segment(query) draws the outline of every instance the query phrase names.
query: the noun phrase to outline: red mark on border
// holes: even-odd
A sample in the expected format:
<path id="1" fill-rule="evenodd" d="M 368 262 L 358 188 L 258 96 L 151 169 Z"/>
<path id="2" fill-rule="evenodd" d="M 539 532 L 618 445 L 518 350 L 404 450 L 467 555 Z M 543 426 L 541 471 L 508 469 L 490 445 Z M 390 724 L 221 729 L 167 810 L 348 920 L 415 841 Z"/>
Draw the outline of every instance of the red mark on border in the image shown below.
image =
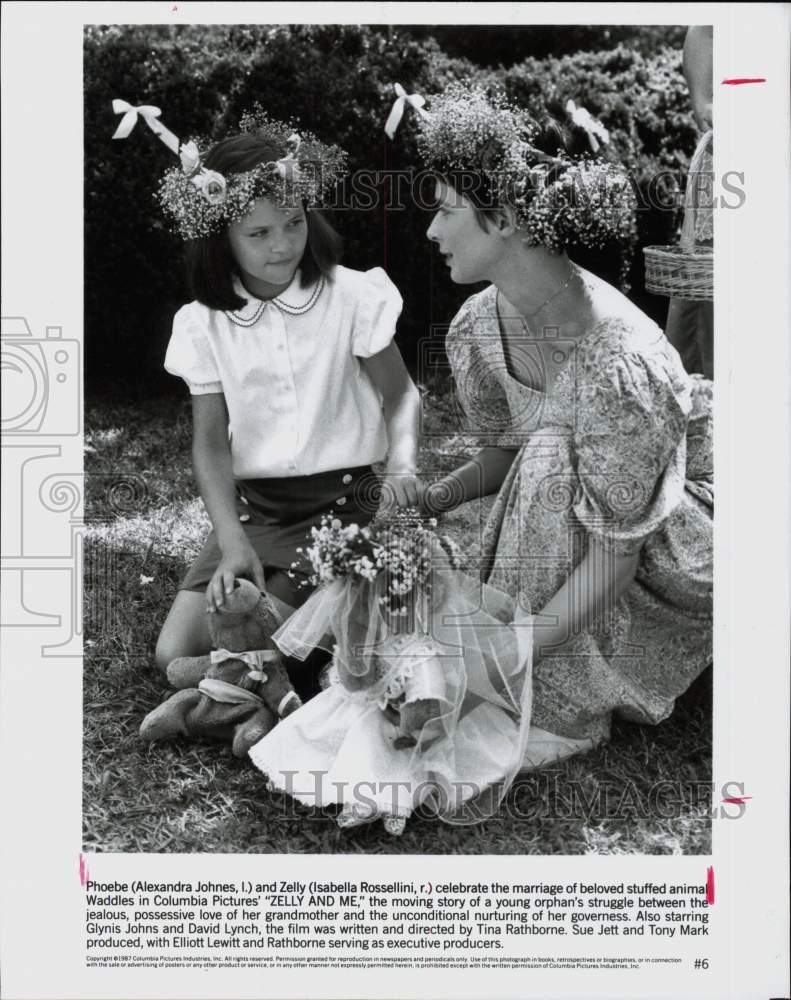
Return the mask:
<path id="1" fill-rule="evenodd" d="M 726 79 L 722 81 L 722 85 L 737 85 L 767 82 L 765 78 L 732 78 L 730 79 Z"/>
<path id="2" fill-rule="evenodd" d="M 714 870 L 711 865 L 707 870 L 706 895 L 706 901 L 708 905 L 713 905 L 715 902 L 715 889 Z"/>
<path id="3" fill-rule="evenodd" d="M 85 859 L 82 853 L 80 853 L 79 860 L 79 874 L 81 886 L 85 886 L 90 877 L 90 873 Z"/>
<path id="4" fill-rule="evenodd" d="M 739 804 L 741 805 L 753 797 L 748 795 L 747 796 L 723 798 L 722 802 L 726 804 Z"/>

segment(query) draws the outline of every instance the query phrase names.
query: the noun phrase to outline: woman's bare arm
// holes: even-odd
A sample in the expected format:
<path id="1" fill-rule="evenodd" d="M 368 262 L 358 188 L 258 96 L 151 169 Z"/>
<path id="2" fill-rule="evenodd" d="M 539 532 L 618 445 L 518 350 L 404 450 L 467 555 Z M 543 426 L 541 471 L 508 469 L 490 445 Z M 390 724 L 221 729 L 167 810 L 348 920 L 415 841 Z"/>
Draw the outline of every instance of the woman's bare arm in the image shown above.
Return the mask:
<path id="1" fill-rule="evenodd" d="M 683 52 L 683 70 L 690 92 L 691 101 L 696 120 L 701 129 L 706 130 L 712 127 L 713 73 L 712 47 L 713 41 L 713 27 L 693 25 L 687 30 Z"/>
<path id="2" fill-rule="evenodd" d="M 462 466 L 426 487 L 423 497 L 423 507 L 429 514 L 440 514 L 451 510 L 463 503 L 497 492 L 504 482 L 519 449 L 489 446 L 483 449 L 469 461 Z"/>
<path id="3" fill-rule="evenodd" d="M 605 548 L 594 537 L 589 536 L 589 547 L 585 556 L 550 600 L 537 614 L 534 623 L 534 663 L 559 650 L 571 638 L 605 618 L 614 608 L 618 600 L 633 580 L 639 561 L 639 554 L 624 556 Z"/>

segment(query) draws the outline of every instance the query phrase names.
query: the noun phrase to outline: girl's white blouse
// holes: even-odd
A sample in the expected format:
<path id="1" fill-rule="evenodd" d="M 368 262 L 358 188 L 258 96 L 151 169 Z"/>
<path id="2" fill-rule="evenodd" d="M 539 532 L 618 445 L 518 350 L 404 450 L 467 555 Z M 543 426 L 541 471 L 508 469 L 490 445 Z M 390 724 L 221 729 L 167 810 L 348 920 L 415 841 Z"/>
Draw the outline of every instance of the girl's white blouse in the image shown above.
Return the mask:
<path id="1" fill-rule="evenodd" d="M 391 342 L 403 303 L 399 292 L 380 267 L 363 273 L 340 266 L 335 267 L 315 305 L 303 315 L 288 314 L 269 301 L 253 326 L 236 325 L 229 314 L 192 301 L 176 313 L 165 361 L 166 370 L 185 379 L 192 394 L 223 393 L 226 401 L 234 476 L 240 479 L 303 476 L 330 470 L 362 466 L 384 459 L 388 447 L 380 393 L 358 361 L 382 351 Z M 298 270 L 290 286 L 278 299 L 296 308 L 309 300 L 316 286 L 300 288 Z M 252 318 L 261 305 L 237 280 L 236 289 L 248 302 L 234 317 L 242 321 Z"/>

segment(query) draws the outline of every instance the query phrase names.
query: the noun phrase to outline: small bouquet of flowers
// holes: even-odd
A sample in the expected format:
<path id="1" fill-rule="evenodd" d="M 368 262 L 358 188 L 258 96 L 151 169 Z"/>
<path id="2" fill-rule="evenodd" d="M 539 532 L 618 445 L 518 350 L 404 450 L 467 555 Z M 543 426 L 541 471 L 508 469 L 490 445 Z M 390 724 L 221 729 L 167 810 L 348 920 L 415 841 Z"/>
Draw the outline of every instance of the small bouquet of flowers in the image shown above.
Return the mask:
<path id="1" fill-rule="evenodd" d="M 458 546 L 448 535 L 436 533 L 436 518 L 425 519 L 414 507 L 376 518 L 369 526 L 361 528 L 355 524 L 343 526 L 340 520 L 324 516 L 320 527 L 311 529 L 312 544 L 307 550 L 297 549 L 308 557 L 313 568 L 311 583 L 317 585 L 330 583 L 341 577 L 356 576 L 371 583 L 383 577 L 387 582 L 379 599 L 395 615 L 407 615 L 408 607 L 405 598 L 417 587 L 424 586 L 430 589 L 432 552 L 436 545 L 444 553 L 451 567 L 457 570 L 461 565 L 461 554 Z"/>

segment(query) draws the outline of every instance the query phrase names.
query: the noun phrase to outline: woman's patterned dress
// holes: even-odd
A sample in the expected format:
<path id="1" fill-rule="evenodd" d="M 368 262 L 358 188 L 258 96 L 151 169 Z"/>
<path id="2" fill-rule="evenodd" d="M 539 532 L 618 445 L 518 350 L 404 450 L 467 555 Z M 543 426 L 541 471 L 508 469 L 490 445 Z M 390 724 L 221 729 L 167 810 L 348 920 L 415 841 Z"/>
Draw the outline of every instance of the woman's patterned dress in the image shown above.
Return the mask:
<path id="1" fill-rule="evenodd" d="M 451 324 L 447 346 L 459 396 L 470 426 L 485 444 L 520 448 L 484 528 L 482 543 L 483 574 L 490 584 L 519 598 L 525 608 L 538 613 L 558 590 L 585 555 L 592 536 L 611 554 L 640 554 L 636 576 L 610 612 L 543 659 L 534 669 L 533 724 L 570 738 L 607 738 L 613 712 L 643 723 L 658 723 L 671 713 L 675 700 L 711 662 L 713 563 L 712 383 L 688 375 L 660 329 L 646 317 L 628 323 L 620 318 L 601 321 L 575 340 L 544 344 L 543 360 L 536 349 L 534 363 L 556 366 L 548 394 L 528 388 L 509 374 L 498 320 L 496 290 L 492 285 L 466 302 Z"/>

